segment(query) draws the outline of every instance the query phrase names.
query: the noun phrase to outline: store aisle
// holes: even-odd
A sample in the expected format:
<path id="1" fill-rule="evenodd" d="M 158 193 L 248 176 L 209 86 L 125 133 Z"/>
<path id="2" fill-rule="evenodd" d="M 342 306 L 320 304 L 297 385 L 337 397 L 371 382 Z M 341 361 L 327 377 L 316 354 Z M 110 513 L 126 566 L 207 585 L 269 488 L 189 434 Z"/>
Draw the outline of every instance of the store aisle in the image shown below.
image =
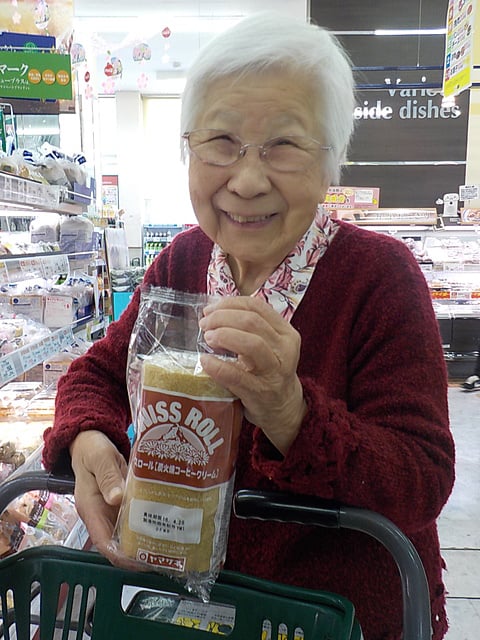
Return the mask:
<path id="1" fill-rule="evenodd" d="M 466 393 L 457 385 L 451 384 L 449 392 L 451 426 L 456 445 L 456 482 L 452 494 L 439 519 L 439 531 L 443 557 L 448 565 L 444 576 L 447 589 L 447 610 L 451 627 L 445 640 L 476 640 L 480 635 L 480 392 Z"/>

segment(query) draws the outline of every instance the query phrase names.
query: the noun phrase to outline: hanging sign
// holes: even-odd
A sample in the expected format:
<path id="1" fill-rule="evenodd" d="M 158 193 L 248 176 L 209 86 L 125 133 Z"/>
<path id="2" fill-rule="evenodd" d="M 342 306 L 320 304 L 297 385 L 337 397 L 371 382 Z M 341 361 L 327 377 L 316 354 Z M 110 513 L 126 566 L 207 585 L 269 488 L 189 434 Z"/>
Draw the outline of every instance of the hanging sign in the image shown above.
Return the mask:
<path id="1" fill-rule="evenodd" d="M 70 56 L 53 53 L 47 53 L 3 51 L 0 58 L 0 96 L 5 97 L 36 99 L 72 99 L 72 92 L 71 62 Z"/>
<path id="2" fill-rule="evenodd" d="M 449 0 L 447 16 L 447 28 L 445 48 L 445 57 L 443 83 L 443 88 L 442 92 L 445 97 L 458 95 L 462 91 L 470 87 L 472 83 L 471 77 L 473 60 L 472 56 L 474 23 L 474 0 Z"/>
<path id="3" fill-rule="evenodd" d="M 22 50 L 26 49 L 32 51 L 41 50 L 46 51 L 55 49 L 56 45 L 55 37 L 50 36 L 6 31 L 0 31 L 0 46 L 14 50 Z"/>
<path id="4" fill-rule="evenodd" d="M 115 215 L 119 207 L 119 190 L 118 175 L 102 175 L 102 215 L 106 217 L 111 217 Z"/>

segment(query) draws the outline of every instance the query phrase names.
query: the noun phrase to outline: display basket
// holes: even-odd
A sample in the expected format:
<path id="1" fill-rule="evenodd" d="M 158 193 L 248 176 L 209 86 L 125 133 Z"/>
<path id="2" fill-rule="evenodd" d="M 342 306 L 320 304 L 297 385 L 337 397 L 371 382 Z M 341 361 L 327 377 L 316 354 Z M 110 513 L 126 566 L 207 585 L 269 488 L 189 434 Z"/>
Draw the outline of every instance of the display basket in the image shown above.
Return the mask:
<path id="1" fill-rule="evenodd" d="M 275 583 L 223 570 L 212 590 L 209 603 L 203 603 L 188 594 L 175 581 L 151 572 L 133 572 L 114 567 L 98 553 L 71 549 L 59 546 L 29 548 L 0 561 L 0 637 L 6 640 L 111 640 L 130 640 L 134 638 L 145 640 L 213 640 L 220 635 L 233 640 L 361 640 L 362 634 L 352 603 L 340 595 Z M 314 498 L 240 490 L 235 497 L 234 507 L 237 516 L 328 527 L 354 529 L 372 535 L 392 553 L 400 572 L 403 594 L 403 640 L 426 640 L 431 638 L 428 588 L 421 560 L 412 544 L 397 527 L 388 520 L 370 511 L 326 503 Z M 14 498 L 32 489 L 45 489 L 55 493 L 73 493 L 74 485 L 71 479 L 54 477 L 41 470 L 18 475 L 0 484 L 0 514 Z"/>

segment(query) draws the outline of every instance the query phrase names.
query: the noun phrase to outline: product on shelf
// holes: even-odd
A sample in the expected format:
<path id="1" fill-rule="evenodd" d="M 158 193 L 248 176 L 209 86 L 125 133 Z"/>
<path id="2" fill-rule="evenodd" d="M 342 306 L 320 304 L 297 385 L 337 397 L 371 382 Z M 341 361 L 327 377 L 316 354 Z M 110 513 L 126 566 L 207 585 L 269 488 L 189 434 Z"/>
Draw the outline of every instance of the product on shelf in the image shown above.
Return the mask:
<path id="1" fill-rule="evenodd" d="M 134 291 L 137 286 L 142 283 L 145 272 L 145 267 L 137 266 L 139 267 L 131 267 L 123 269 L 110 269 L 110 275 L 112 291 L 117 292 L 129 292 Z"/>
<path id="2" fill-rule="evenodd" d="M 17 450 L 15 444 L 10 441 L 5 441 L 0 444 L 0 462 L 3 464 L 8 465 L 16 469 L 25 463 L 26 458 L 24 453 Z"/>
<path id="3" fill-rule="evenodd" d="M 0 152 L 0 171 L 7 173 L 14 174 L 12 175 L 17 175 L 18 170 L 18 166 L 16 162 L 12 157 L 13 156 L 8 155 L 4 152 Z"/>
<path id="4" fill-rule="evenodd" d="M 64 216 L 61 221 L 60 226 L 60 246 L 62 251 L 68 253 L 76 253 L 94 250 L 94 225 L 86 216 Z"/>
<path id="5" fill-rule="evenodd" d="M 26 409 L 26 413 L 28 420 L 32 421 L 39 420 L 45 421 L 46 420 L 53 420 L 55 409 L 55 390 L 53 389 L 47 388 L 35 396 L 35 397 L 28 405 Z"/>
<path id="6" fill-rule="evenodd" d="M 30 224 L 30 238 L 32 243 L 36 244 L 41 242 L 46 243 L 58 243 L 60 238 L 60 215 L 53 213 L 45 213 L 33 219 Z"/>
<path id="7" fill-rule="evenodd" d="M 0 389 L 0 420 L 6 418 L 16 417 L 16 418 L 24 416 L 29 403 L 40 393 L 43 387 L 41 382 L 37 381 L 18 381 L 8 383 Z"/>
<path id="8" fill-rule="evenodd" d="M 42 545 L 63 544 L 66 540 L 71 530 L 78 520 L 78 516 L 74 506 L 73 499 L 67 496 L 59 496 L 43 491 L 34 491 L 26 494 L 13 501 L 0 517 L 0 557 L 4 557 L 29 547 Z"/>
<path id="9" fill-rule="evenodd" d="M 8 509 L 10 513 L 14 514 L 17 520 L 32 526 L 40 528 L 50 534 L 55 540 L 60 541 L 65 540 L 69 532 L 78 519 L 72 498 L 68 496 L 59 496 L 52 494 L 47 491 L 31 491 L 16 499 L 12 502 Z"/>
<path id="10" fill-rule="evenodd" d="M 41 324 L 23 315 L 16 314 L 8 309 L 5 304 L 0 304 L 0 357 L 8 354 L 23 346 L 36 342 L 46 337 L 51 333 L 49 329 Z"/>

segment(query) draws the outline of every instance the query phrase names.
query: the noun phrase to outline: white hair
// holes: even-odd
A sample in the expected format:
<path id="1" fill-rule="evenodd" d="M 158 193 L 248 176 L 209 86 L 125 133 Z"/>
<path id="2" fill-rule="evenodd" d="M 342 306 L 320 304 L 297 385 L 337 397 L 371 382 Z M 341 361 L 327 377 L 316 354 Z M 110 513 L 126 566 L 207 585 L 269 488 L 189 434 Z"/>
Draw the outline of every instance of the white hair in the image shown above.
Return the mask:
<path id="1" fill-rule="evenodd" d="M 249 16 L 216 37 L 204 46 L 189 69 L 182 98 L 181 121 L 181 133 L 194 129 L 208 96 L 209 86 L 221 77 L 238 74 L 259 73 L 272 69 L 299 75 L 309 82 L 318 105 L 318 128 L 323 142 L 333 148 L 327 156 L 327 174 L 331 183 L 338 183 L 341 165 L 345 160 L 350 139 L 353 131 L 354 83 L 350 60 L 337 39 L 324 28 L 270 11 L 266 11 Z"/>

